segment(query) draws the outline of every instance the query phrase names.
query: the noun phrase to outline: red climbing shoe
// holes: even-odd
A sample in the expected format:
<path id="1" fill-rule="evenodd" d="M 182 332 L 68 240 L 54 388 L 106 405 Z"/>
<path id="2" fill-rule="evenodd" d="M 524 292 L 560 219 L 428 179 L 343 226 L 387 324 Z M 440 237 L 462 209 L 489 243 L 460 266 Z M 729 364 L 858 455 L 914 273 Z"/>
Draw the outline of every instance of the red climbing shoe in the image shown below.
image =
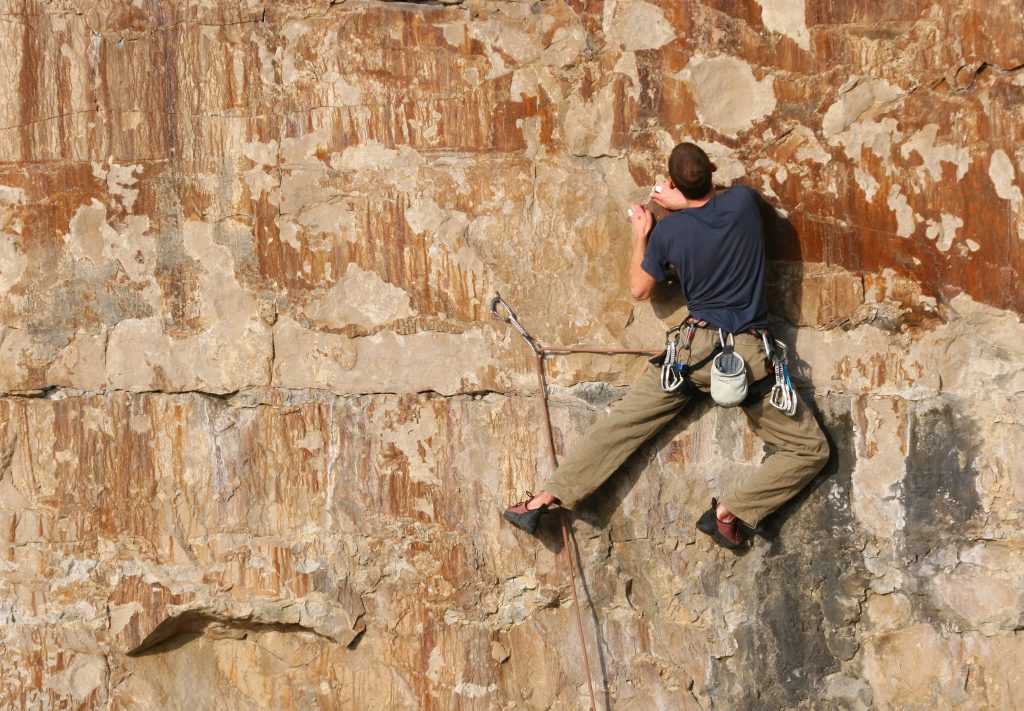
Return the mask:
<path id="1" fill-rule="evenodd" d="M 503 514 L 503 518 L 530 535 L 534 534 L 538 526 L 541 516 L 551 512 L 554 507 L 547 504 L 542 504 L 536 508 L 528 508 L 528 504 L 536 497 L 531 492 L 527 492 L 527 499 L 507 509 Z"/>
<path id="2" fill-rule="evenodd" d="M 724 547 L 733 550 L 741 547 L 744 542 L 744 536 L 739 527 L 739 519 L 735 518 L 731 521 L 725 522 L 717 518 L 716 510 L 718 505 L 718 500 L 713 498 L 710 509 L 701 516 L 696 525 L 700 531 L 712 537 L 715 542 Z"/>

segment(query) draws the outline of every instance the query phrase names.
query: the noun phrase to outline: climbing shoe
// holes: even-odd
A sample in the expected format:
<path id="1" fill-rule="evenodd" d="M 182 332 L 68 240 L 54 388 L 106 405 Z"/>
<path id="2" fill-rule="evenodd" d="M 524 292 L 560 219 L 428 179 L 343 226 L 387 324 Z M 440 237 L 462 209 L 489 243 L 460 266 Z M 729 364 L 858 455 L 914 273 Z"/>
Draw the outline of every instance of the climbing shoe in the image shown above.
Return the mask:
<path id="1" fill-rule="evenodd" d="M 718 500 L 713 497 L 710 509 L 701 516 L 696 525 L 697 529 L 710 536 L 715 542 L 724 547 L 733 550 L 741 547 L 744 542 L 744 535 L 740 528 L 740 520 L 736 518 L 729 522 L 725 522 L 717 518 L 716 510 L 718 505 Z"/>
<path id="2" fill-rule="evenodd" d="M 551 512 L 554 508 L 552 505 L 544 504 L 534 509 L 527 508 L 528 503 L 535 497 L 531 492 L 527 492 L 527 499 L 510 507 L 504 512 L 503 518 L 522 530 L 529 534 L 534 534 L 538 526 L 541 517 Z"/>

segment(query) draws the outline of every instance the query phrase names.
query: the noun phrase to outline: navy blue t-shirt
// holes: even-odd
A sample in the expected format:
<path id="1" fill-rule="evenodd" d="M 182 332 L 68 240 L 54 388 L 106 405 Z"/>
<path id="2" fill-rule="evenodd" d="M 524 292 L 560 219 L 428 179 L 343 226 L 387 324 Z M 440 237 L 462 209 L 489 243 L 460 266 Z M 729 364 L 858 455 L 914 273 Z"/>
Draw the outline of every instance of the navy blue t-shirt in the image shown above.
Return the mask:
<path id="1" fill-rule="evenodd" d="M 691 315 L 729 332 L 737 333 L 753 327 L 764 328 L 768 326 L 764 281 L 765 264 L 763 227 L 760 212 L 762 198 L 749 186 L 737 185 L 715 195 L 704 206 L 677 211 L 658 222 L 650 236 L 642 268 L 658 282 L 665 281 L 667 265 L 672 265 L 679 276 Z"/>

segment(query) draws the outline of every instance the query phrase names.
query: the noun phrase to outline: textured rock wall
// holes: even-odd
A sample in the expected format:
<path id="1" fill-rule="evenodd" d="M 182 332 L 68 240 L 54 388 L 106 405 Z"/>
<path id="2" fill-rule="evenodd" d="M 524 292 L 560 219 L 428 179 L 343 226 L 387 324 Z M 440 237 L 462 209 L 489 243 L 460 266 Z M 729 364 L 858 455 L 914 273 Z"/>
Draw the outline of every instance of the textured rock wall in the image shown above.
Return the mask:
<path id="1" fill-rule="evenodd" d="M 834 460 L 801 497 L 778 513 L 750 553 L 736 559 L 697 538 L 693 525 L 709 498 L 756 466 L 763 449 L 735 412 L 701 407 L 683 416 L 627 463 L 576 520 L 591 665 L 602 709 L 1021 709 L 1018 667 L 1024 652 L 1024 326 L 1024 150 L 1024 15 L 1017 0 L 838 2 L 807 0 L 563 0 L 457 3 L 0 0 L 0 37 L 6 73 L 0 92 L 0 708 L 576 709 L 587 704 L 574 612 L 557 530 L 545 527 L 538 543 L 499 523 L 500 508 L 549 473 L 530 350 L 486 309 L 498 289 L 545 344 L 654 347 L 682 304 L 669 289 L 642 305 L 626 297 L 626 203 L 644 198 L 677 140 L 699 140 L 717 159 L 721 181 L 753 184 L 781 211 L 769 235 L 775 324 L 795 347 L 800 381 L 834 441 Z M 644 366 L 637 358 L 568 355 L 548 362 L 557 444 L 563 452 Z"/>

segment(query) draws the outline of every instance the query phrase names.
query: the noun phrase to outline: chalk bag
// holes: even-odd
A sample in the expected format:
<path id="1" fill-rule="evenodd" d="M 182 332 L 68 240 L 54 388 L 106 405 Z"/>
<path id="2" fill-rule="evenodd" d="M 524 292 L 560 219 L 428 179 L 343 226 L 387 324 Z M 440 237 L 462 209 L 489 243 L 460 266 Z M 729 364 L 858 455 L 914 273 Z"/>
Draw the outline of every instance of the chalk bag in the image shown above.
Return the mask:
<path id="1" fill-rule="evenodd" d="M 720 328 L 718 332 L 723 351 L 715 357 L 712 363 L 710 383 L 710 393 L 714 401 L 720 406 L 729 407 L 738 405 L 746 398 L 748 387 L 745 361 L 736 353 L 733 334 L 728 334 L 728 343 Z"/>

